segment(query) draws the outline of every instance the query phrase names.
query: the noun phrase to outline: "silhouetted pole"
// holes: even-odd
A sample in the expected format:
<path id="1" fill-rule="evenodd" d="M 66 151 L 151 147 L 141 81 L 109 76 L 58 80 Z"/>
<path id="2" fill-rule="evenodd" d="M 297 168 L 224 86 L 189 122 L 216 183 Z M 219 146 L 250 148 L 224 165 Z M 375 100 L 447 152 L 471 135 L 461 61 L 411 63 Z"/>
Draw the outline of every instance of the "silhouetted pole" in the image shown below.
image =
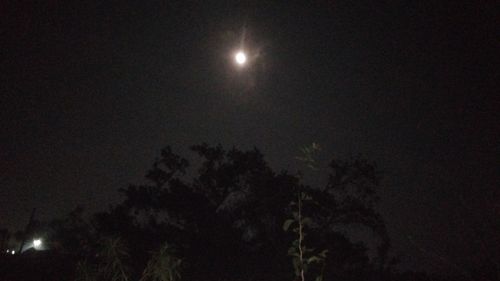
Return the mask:
<path id="1" fill-rule="evenodd" d="M 19 250 L 19 254 L 21 254 L 25 243 L 27 234 L 31 226 L 34 219 L 34 215 L 35 215 L 36 208 L 33 208 L 28 224 L 26 225 L 25 232 L 24 230 L 22 241 Z"/>

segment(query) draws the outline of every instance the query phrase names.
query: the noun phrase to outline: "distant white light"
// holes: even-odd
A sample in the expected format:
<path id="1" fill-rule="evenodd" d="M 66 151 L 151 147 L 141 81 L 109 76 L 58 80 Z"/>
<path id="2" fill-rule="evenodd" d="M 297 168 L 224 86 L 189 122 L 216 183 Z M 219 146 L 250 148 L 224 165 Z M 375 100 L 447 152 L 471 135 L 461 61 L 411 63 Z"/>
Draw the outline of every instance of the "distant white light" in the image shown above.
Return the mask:
<path id="1" fill-rule="evenodd" d="M 246 60 L 247 62 L 247 57 L 245 53 L 241 51 L 240 51 L 235 55 L 235 59 L 238 64 L 241 65 L 245 64 Z"/>
<path id="2" fill-rule="evenodd" d="M 8 249 L 7 248 L 6 253 L 9 253 L 11 251 Z"/>
<path id="3" fill-rule="evenodd" d="M 35 247 L 36 249 L 41 247 L 42 243 L 42 240 L 40 239 L 34 239 L 33 242 L 34 249 Z"/>
<path id="4" fill-rule="evenodd" d="M 12 250 L 11 254 L 14 255 L 15 254 L 15 250 Z"/>

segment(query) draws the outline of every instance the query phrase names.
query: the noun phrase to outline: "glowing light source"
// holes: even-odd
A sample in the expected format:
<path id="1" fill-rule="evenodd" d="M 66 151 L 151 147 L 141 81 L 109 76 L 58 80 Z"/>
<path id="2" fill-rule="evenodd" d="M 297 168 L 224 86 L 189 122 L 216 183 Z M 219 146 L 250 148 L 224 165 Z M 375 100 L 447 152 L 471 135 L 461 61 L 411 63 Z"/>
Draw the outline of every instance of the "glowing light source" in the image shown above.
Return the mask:
<path id="1" fill-rule="evenodd" d="M 238 52 L 237 52 L 235 56 L 235 60 L 237 64 L 242 65 L 246 63 L 247 59 L 247 57 L 245 53 L 241 51 L 240 51 Z"/>
<path id="2" fill-rule="evenodd" d="M 12 250 L 11 254 L 14 255 L 15 254 L 15 250 Z"/>
<path id="3" fill-rule="evenodd" d="M 34 248 L 38 249 L 39 248 L 40 248 L 42 244 L 42 240 L 40 239 L 35 239 L 34 238 L 33 243 Z"/>

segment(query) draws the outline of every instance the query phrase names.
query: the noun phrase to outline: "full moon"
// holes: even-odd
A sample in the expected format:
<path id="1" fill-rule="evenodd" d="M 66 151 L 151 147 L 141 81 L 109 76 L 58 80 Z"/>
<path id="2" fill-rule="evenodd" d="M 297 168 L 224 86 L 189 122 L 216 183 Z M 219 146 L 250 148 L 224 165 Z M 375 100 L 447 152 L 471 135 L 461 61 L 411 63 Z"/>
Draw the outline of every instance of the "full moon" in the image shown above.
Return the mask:
<path id="1" fill-rule="evenodd" d="M 240 65 L 246 64 L 245 63 L 247 60 L 246 54 L 244 52 L 240 51 L 235 55 L 235 57 L 236 63 Z"/>

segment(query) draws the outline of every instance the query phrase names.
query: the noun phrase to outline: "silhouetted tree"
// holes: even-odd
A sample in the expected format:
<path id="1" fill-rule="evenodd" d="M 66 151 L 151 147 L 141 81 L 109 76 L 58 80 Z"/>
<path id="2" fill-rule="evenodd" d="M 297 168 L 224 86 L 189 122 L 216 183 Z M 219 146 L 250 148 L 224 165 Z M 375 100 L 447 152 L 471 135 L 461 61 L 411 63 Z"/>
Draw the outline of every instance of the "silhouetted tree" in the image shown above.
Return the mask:
<path id="1" fill-rule="evenodd" d="M 53 220 L 49 225 L 51 230 L 50 233 L 50 239 L 52 242 L 51 249 L 59 251 L 66 255 L 73 256 L 76 258 L 84 256 L 92 249 L 98 238 L 92 225 L 84 216 L 84 209 L 79 206 L 69 213 L 69 214 L 66 218 Z"/>
<path id="2" fill-rule="evenodd" d="M 362 159 L 355 159 L 348 161 L 332 161 L 330 165 L 331 173 L 326 187 L 316 188 L 302 184 L 298 176 L 285 172 L 275 173 L 266 163 L 262 154 L 256 149 L 244 151 L 234 148 L 227 151 L 220 146 L 213 147 L 203 144 L 190 148 L 201 158 L 192 170 L 187 160 L 173 153 L 169 147 L 162 150 L 160 156 L 146 176 L 148 183 L 143 185 L 132 185 L 120 191 L 125 195 L 125 201 L 109 212 L 98 215 L 96 221 L 100 232 L 119 235 L 136 247 L 132 252 L 156 251 L 165 240 L 178 248 L 180 257 L 185 261 L 186 270 L 183 278 L 187 280 L 246 280 L 250 279 L 271 280 L 292 280 L 293 273 L 287 252 L 293 238 L 282 230 L 282 225 L 291 212 L 289 203 L 294 200 L 299 189 L 312 198 L 315 204 L 305 205 L 304 212 L 312 219 L 306 241 L 312 247 L 327 249 L 331 253 L 325 261 L 325 279 L 347 275 L 360 270 L 379 270 L 385 266 L 389 241 L 382 218 L 374 209 L 377 199 L 376 190 L 380 183 L 380 176 L 374 165 Z M 378 255 L 375 263 L 368 258 L 365 245 L 351 243 L 339 230 L 339 226 L 348 226 L 354 224 L 365 226 L 379 237 Z M 187 181 L 188 175 L 194 175 L 192 181 Z M 142 266 L 146 261 L 147 256 L 143 256 Z"/>

